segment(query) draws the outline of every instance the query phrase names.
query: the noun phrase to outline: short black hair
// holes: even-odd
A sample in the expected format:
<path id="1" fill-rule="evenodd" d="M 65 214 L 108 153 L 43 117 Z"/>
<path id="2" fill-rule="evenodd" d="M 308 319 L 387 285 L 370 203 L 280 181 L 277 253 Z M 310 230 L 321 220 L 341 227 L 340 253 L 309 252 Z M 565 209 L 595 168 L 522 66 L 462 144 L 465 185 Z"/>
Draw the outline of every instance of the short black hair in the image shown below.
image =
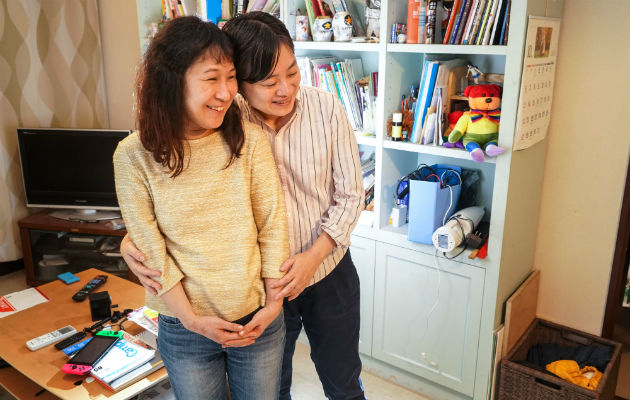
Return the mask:
<path id="1" fill-rule="evenodd" d="M 269 77 L 275 68 L 277 64 L 281 46 L 285 45 L 294 53 L 293 41 L 284 23 L 277 18 L 265 12 L 256 11 L 240 15 L 230 20 L 224 25 L 223 30 L 231 40 L 234 48 L 234 62 L 237 73 L 238 82 L 256 83 Z"/>

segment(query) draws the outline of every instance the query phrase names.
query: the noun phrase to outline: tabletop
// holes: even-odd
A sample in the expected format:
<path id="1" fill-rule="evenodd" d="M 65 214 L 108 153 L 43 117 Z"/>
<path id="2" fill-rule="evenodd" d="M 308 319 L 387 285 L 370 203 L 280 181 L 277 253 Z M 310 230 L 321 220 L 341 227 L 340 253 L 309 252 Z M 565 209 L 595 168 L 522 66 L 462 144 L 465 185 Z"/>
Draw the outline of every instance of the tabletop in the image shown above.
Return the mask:
<path id="1" fill-rule="evenodd" d="M 118 305 L 117 310 L 138 308 L 145 304 L 145 290 L 139 285 L 96 269 L 89 269 L 76 274 L 80 278 L 79 282 L 67 285 L 59 280 L 39 286 L 38 290 L 50 300 L 1 319 L 0 320 L 0 357 L 22 374 L 51 393 L 63 399 L 127 399 L 166 378 L 166 370 L 162 368 L 136 383 L 114 394 L 95 380 L 87 384 L 86 378 L 61 372 L 61 367 L 68 361 L 64 354 L 52 345 L 31 352 L 26 346 L 26 341 L 70 324 L 78 331 L 93 324 L 88 300 L 77 303 L 70 298 L 96 275 L 108 275 L 108 281 L 96 291 L 108 291 L 112 300 L 112 305 Z M 138 333 L 143 329 L 131 322 L 125 322 L 124 327 L 130 334 Z"/>

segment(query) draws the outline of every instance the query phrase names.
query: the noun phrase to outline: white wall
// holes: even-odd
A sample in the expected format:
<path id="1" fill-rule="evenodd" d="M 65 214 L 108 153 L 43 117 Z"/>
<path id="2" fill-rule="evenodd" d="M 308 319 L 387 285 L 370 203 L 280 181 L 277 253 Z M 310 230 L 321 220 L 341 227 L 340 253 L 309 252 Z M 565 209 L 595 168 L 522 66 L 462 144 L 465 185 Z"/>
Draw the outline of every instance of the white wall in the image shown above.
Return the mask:
<path id="1" fill-rule="evenodd" d="M 630 3 L 626 0 L 565 0 L 563 15 L 550 130 L 545 168 L 535 259 L 535 268 L 541 269 L 541 285 L 539 294 L 538 313 L 541 317 L 582 330 L 597 334 L 601 333 L 629 154 L 630 134 L 630 31 Z"/>

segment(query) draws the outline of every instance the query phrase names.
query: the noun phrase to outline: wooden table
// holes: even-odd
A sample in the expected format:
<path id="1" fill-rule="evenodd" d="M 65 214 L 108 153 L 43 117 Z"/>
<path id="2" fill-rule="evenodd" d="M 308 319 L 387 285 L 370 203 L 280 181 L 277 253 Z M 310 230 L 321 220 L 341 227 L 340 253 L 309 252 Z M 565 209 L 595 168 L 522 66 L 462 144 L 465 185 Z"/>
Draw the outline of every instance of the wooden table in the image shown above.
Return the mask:
<path id="1" fill-rule="evenodd" d="M 96 381 L 86 383 L 84 377 L 62 373 L 61 368 L 67 361 L 64 353 L 56 349 L 51 345 L 33 352 L 26 347 L 26 341 L 70 324 L 78 331 L 93 324 L 89 307 L 89 300 L 77 303 L 71 299 L 72 295 L 86 284 L 94 275 L 103 274 L 108 275 L 108 281 L 96 291 L 108 291 L 112 299 L 112 304 L 118 304 L 119 311 L 128 308 L 135 309 L 144 305 L 145 292 L 142 287 L 124 279 L 108 274 L 96 269 L 90 269 L 77 274 L 81 281 L 68 285 L 58 280 L 38 287 L 41 292 L 51 300 L 0 319 L 0 357 L 10 364 L 12 368 L 0 369 L 0 384 L 16 397 L 20 399 L 108 399 L 127 399 L 167 378 L 166 370 L 162 368 L 136 383 L 114 394 Z M 133 334 L 143 330 L 132 322 L 127 322 L 123 325 L 127 331 Z M 43 388 L 50 392 L 35 396 Z"/>

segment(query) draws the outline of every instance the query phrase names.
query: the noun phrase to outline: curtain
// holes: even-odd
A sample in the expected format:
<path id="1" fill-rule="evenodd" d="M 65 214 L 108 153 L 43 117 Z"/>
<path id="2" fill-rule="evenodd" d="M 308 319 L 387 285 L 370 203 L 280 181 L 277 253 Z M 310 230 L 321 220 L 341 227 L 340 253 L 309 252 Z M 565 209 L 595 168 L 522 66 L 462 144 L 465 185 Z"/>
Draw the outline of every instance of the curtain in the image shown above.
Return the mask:
<path id="1" fill-rule="evenodd" d="M 25 127 L 104 128 L 107 124 L 107 115 L 98 12 L 96 0 L 0 0 L 0 262 L 16 260 L 22 256 L 17 220 L 27 215 L 17 146 L 16 127 Z"/>

